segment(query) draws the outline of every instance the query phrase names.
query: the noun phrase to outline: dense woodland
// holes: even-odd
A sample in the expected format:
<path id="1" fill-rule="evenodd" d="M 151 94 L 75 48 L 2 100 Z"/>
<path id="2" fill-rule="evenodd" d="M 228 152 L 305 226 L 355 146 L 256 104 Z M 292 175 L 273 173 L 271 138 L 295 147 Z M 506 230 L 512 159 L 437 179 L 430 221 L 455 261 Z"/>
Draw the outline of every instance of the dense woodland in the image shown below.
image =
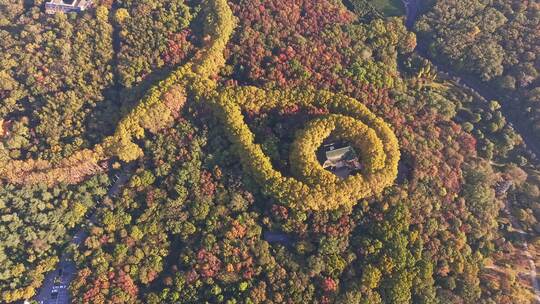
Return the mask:
<path id="1" fill-rule="evenodd" d="M 509 255 L 518 250 L 518 239 L 507 223 L 512 215 L 531 236 L 540 234 L 540 174 L 524 149 L 520 137 L 503 116 L 500 101 L 484 99 L 437 73 L 435 66 L 414 52 L 417 43 L 426 43 L 437 57 L 501 90 L 502 96 L 532 96 L 517 102 L 523 114 L 533 119 L 538 66 L 537 31 L 538 6 L 533 2 L 500 1 L 471 7 L 469 1 L 439 1 L 415 24 L 418 37 L 405 27 L 403 18 L 388 17 L 375 6 L 356 1 L 353 8 L 336 0 L 228 0 L 237 24 L 230 40 L 221 39 L 229 24 L 214 20 L 204 11 L 219 1 L 104 0 L 85 13 L 44 15 L 41 1 L 0 1 L 0 161 L 39 158 L 55 165 L 76 151 L 102 144 L 108 157 L 101 162 L 99 174 L 76 183 L 70 178 L 59 184 L 33 181 L 27 185 L 0 180 L 0 302 L 30 299 L 64 251 L 72 252 L 79 271 L 70 287 L 75 303 L 534 303 L 526 280 L 509 271 L 496 272 L 492 266 L 513 268 Z M 328 130 L 309 131 L 339 108 L 354 113 L 354 98 L 362 103 L 357 107 L 384 120 L 381 125 L 396 136 L 400 157 L 396 172 L 377 180 L 381 188 L 351 200 L 335 196 L 299 203 L 265 186 L 277 181 L 270 168 L 287 180 L 315 162 L 300 157 L 321 143 Z M 391 145 L 374 135 L 369 146 L 360 146 L 365 164 L 374 171 L 394 155 L 384 150 Z M 183 88 L 169 84 L 168 75 L 194 77 L 181 67 L 191 60 L 202 63 L 212 80 Z M 70 236 L 92 213 L 97 215 L 96 225 L 88 226 L 89 236 L 80 248 L 68 248 Z M 110 186 L 110 177 L 121 171 L 131 176 L 117 197 L 105 198 Z M 223 43 L 226 65 L 219 70 L 221 55 L 196 51 Z M 197 91 L 212 91 L 216 85 L 223 102 L 201 102 L 206 96 Z M 328 171 L 307 176 L 306 183 L 336 186 L 319 179 Z M 249 131 L 254 146 L 244 145 L 239 130 Z M 323 95 L 331 96 L 334 103 L 308 102 Z M 207 23 L 223 25 L 224 31 L 208 32 Z M 515 28 L 528 28 L 511 39 L 507 38 Z M 314 138 L 300 147 L 297 138 Z M 362 136 L 370 135 L 360 127 L 353 129 Z M 261 150 L 251 159 L 252 146 Z M 540 243 L 532 237 L 531 248 Z"/>
<path id="2" fill-rule="evenodd" d="M 529 120 L 525 123 L 536 140 L 540 140 L 540 57 L 540 7 L 538 1 L 490 1 L 445 0 L 437 2 L 415 25 L 420 36 L 426 41 L 425 46 L 435 59 L 451 66 L 453 70 L 471 75 L 475 79 L 485 83 L 489 89 L 503 96 L 516 117 Z"/>

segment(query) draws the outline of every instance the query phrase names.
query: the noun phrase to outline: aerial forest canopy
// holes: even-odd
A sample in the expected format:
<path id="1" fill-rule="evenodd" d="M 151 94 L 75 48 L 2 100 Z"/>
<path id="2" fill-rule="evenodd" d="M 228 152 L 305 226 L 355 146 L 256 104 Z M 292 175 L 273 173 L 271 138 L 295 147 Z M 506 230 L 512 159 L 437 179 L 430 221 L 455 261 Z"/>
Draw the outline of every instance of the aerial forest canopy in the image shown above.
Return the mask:
<path id="1" fill-rule="evenodd" d="M 526 121 L 523 128 L 528 130 L 536 141 L 540 141 L 540 41 L 540 7 L 537 1 L 460 1 L 438 1 L 427 13 L 419 19 L 415 26 L 421 36 L 425 38 L 427 48 L 437 60 L 448 64 L 453 70 L 472 75 L 474 79 L 486 83 L 489 90 L 502 99 L 509 99 L 512 104 L 510 108 L 515 116 Z"/>
<path id="2" fill-rule="evenodd" d="M 422 303 L 535 304 L 534 267 L 540 247 L 540 169 L 529 144 L 534 124 L 523 131 L 518 127 L 534 121 L 538 63 L 537 37 L 538 5 L 532 1 L 500 0 L 496 1 L 302 0 L 113 0 L 74 1 L 75 6 L 51 9 L 50 1 L 0 0 L 0 302 L 115 303 L 214 303 L 237 304 Z"/>
<path id="3" fill-rule="evenodd" d="M 335 209 L 342 204 L 351 206 L 360 199 L 380 192 L 396 180 L 399 151 L 397 139 L 388 125 L 378 118 L 359 102 L 347 97 L 321 91 L 289 93 L 260 91 L 253 87 L 244 87 L 240 90 L 230 90 L 219 88 L 213 78 L 225 64 L 223 52 L 235 26 L 234 15 L 225 0 L 212 0 L 204 5 L 204 31 L 208 38 L 203 47 L 192 60 L 177 69 L 151 89 L 133 110 L 120 121 L 113 136 L 107 138 L 91 150 L 82 150 L 56 163 L 40 160 L 12 160 L 9 155 L 4 155 L 0 167 L 0 174 L 10 182 L 19 184 L 44 183 L 52 186 L 61 182 L 71 184 L 80 182 L 84 178 L 100 172 L 99 162 L 115 156 L 124 161 L 129 162 L 142 157 L 143 151 L 132 141 L 144 137 L 145 130 L 156 132 L 172 124 L 174 112 L 179 112 L 186 94 L 193 94 L 194 100 L 213 103 L 228 129 L 231 140 L 236 145 L 247 170 L 253 174 L 268 194 L 272 194 L 289 206 L 319 210 Z M 333 113 L 350 116 L 366 123 L 344 123 L 344 118 L 329 115 L 322 120 L 328 124 L 339 122 L 339 128 L 329 126 L 315 140 L 318 145 L 312 144 L 290 157 L 298 159 L 308 156 L 311 160 L 295 170 L 299 173 L 298 179 L 285 178 L 274 169 L 260 147 L 253 143 L 253 136 L 245 124 L 240 109 L 254 111 L 297 105 L 314 105 Z M 363 175 L 354 175 L 343 181 L 323 169 L 316 159 L 315 153 L 319 145 L 335 129 L 338 137 L 347 137 L 362 153 L 362 160 L 368 164 Z M 166 98 L 167 94 L 174 96 Z M 349 136 L 357 131 L 355 136 Z"/>

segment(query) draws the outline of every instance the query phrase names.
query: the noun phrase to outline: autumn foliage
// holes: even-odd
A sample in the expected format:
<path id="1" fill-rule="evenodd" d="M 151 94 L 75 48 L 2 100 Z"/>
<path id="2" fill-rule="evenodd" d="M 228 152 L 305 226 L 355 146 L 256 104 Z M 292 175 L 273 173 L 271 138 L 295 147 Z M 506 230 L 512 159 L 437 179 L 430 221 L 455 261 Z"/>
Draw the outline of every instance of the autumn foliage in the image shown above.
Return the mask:
<path id="1" fill-rule="evenodd" d="M 185 101 L 184 87 L 189 83 L 195 91 L 204 92 L 212 85 L 207 78 L 215 74 L 224 65 L 223 50 L 234 28 L 234 20 L 226 1 L 209 1 L 206 11 L 209 26 L 207 32 L 209 36 L 206 46 L 194 56 L 193 60 L 180 67 L 167 78 L 152 88 L 132 111 L 121 120 L 113 136 L 106 138 L 102 144 L 98 144 L 93 150 L 85 150 L 77 152 L 57 164 L 38 159 L 18 160 L 11 159 L 8 155 L 0 155 L 0 171 L 2 178 L 14 183 L 35 184 L 45 181 L 49 185 L 60 183 L 74 184 L 91 175 L 100 171 L 97 166 L 98 162 L 116 156 L 127 162 L 135 160 L 143 155 L 141 148 L 135 144 L 132 140 L 144 137 L 145 129 L 154 133 L 169 125 L 177 117 Z"/>
<path id="2" fill-rule="evenodd" d="M 205 9 L 206 26 L 204 30 L 206 45 L 185 65 L 179 68 L 150 90 L 135 108 L 121 120 L 113 136 L 108 138 L 95 149 L 101 152 L 90 158 L 118 156 L 122 160 L 129 162 L 143 156 L 142 149 L 132 140 L 143 138 L 146 130 L 155 133 L 171 124 L 185 101 L 185 88 L 194 92 L 197 101 L 213 101 L 218 114 L 228 129 L 231 141 L 235 144 L 245 167 L 269 194 L 292 207 L 320 210 L 329 210 L 344 206 L 351 207 L 360 199 L 380 192 L 386 187 L 392 184 L 397 175 L 397 166 L 400 154 L 396 137 L 390 127 L 362 104 L 350 97 L 325 91 L 299 90 L 282 90 L 266 91 L 253 87 L 228 88 L 217 90 L 216 75 L 225 64 L 224 51 L 235 26 L 235 19 L 226 0 L 209 1 Z M 296 141 L 290 157 L 297 178 L 284 177 L 272 167 L 269 159 L 258 145 L 254 144 L 254 135 L 243 121 L 242 110 L 257 112 L 263 109 L 294 107 L 299 106 L 314 106 L 332 114 L 324 116 L 309 124 Z M 365 172 L 341 180 L 326 170 L 316 161 L 315 150 L 330 133 L 334 132 L 358 148 L 365 163 Z M 23 172 L 35 169 L 43 170 L 42 177 L 50 183 L 59 182 L 75 182 L 78 180 L 66 178 L 72 172 L 88 167 L 83 159 L 64 170 L 52 168 L 50 164 L 29 160 L 19 164 Z M 5 174 L 7 178 L 16 180 L 14 174 Z"/>
<path id="3" fill-rule="evenodd" d="M 322 90 L 318 91 L 302 90 L 271 90 L 267 91 L 253 87 L 227 88 L 216 100 L 216 112 L 227 127 L 229 138 L 234 144 L 245 168 L 252 173 L 265 192 L 291 207 L 316 210 L 331 210 L 344 206 L 351 207 L 360 199 L 380 192 L 386 187 L 392 184 L 397 175 L 397 167 L 400 155 L 397 139 L 389 126 L 381 119 L 377 117 L 362 104 L 352 98 Z M 285 109 L 293 105 L 306 106 L 310 105 L 326 110 L 333 114 L 325 115 L 309 123 L 307 128 L 298 133 L 291 152 L 290 159 L 296 178 L 286 177 L 272 167 L 269 157 L 264 154 L 260 145 L 254 143 L 255 137 L 243 119 L 242 110 L 254 112 L 276 108 Z M 337 136 L 349 141 L 358 148 L 365 164 L 365 171 L 361 174 L 353 175 L 343 180 L 323 169 L 317 160 L 315 152 L 322 142 L 331 132 L 335 132 Z"/>

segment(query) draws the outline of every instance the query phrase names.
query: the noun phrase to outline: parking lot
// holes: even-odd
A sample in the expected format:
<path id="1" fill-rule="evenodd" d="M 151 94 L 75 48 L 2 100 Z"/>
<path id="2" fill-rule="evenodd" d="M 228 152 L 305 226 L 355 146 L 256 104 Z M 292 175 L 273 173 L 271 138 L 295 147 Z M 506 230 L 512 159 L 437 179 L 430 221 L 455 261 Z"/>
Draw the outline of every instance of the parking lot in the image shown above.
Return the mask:
<path id="1" fill-rule="evenodd" d="M 67 304 L 71 303 L 70 299 L 69 286 L 71 282 L 75 277 L 77 270 L 75 263 L 71 259 L 69 254 L 64 253 L 61 257 L 56 269 L 47 274 L 41 287 L 38 294 L 32 299 L 41 304 Z M 121 186 L 129 180 L 129 171 L 133 167 L 131 164 L 121 176 L 115 175 L 112 179 L 112 183 L 108 193 L 108 197 L 114 197 L 120 190 Z M 83 226 L 74 235 L 70 243 L 79 246 L 82 244 L 88 235 L 87 228 Z M 88 224 L 91 225 L 95 224 L 97 217 L 94 212 L 88 219 Z M 100 205 L 101 201 L 96 204 Z"/>
<path id="2" fill-rule="evenodd" d="M 69 289 L 69 284 L 73 279 L 76 273 L 76 268 L 73 262 L 63 258 L 60 262 L 56 270 L 48 274 L 45 279 L 42 287 L 38 295 L 34 299 L 40 304 L 70 304 Z"/>

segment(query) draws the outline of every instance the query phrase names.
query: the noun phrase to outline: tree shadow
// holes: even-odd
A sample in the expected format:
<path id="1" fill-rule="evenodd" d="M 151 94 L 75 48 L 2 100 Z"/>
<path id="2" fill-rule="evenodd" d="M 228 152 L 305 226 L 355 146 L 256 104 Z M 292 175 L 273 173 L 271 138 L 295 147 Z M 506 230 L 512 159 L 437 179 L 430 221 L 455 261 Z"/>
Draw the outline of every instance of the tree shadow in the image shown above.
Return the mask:
<path id="1" fill-rule="evenodd" d="M 118 85 L 113 86 L 108 88 L 103 91 L 104 100 L 98 104 L 93 110 L 92 114 L 88 116 L 85 122 L 87 129 L 84 135 L 85 140 L 95 145 L 114 133 L 119 122 L 122 118 L 134 109 L 149 90 L 157 83 L 166 78 L 175 67 L 165 66 L 165 67 L 154 69 L 154 71 L 144 77 L 142 81 L 131 87 L 125 87 Z"/>

